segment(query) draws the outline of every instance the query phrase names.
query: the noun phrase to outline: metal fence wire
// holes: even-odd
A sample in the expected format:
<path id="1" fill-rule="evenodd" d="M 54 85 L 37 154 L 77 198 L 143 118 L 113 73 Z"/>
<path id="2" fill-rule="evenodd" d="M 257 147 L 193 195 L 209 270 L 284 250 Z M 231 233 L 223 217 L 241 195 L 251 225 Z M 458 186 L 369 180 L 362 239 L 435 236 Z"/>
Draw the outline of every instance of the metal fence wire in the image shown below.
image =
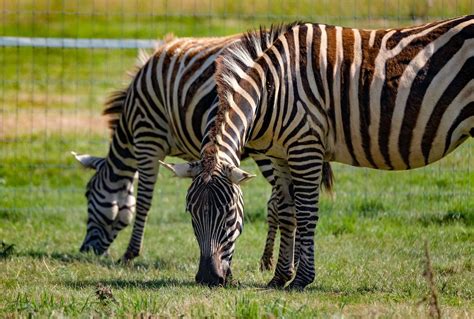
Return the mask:
<path id="1" fill-rule="evenodd" d="M 262 25 L 299 20 L 365 28 L 396 27 L 474 13 L 474 0 L 292 0 L 288 1 L 278 0 L 131 0 L 0 0 L 0 214 L 14 219 L 15 214 L 44 213 L 74 210 L 85 211 L 84 189 L 91 173 L 80 170 L 68 153 L 71 150 L 105 156 L 108 148 L 109 133 L 104 120 L 100 115 L 103 102 L 109 92 L 122 87 L 129 79 L 125 73 L 134 65 L 138 47 L 152 47 L 154 41 L 170 33 L 180 36 L 219 36 L 242 32 Z M 402 205 L 403 200 L 424 201 L 426 209 L 446 209 L 457 203 L 472 203 L 474 183 L 472 179 L 474 166 L 472 140 L 446 160 L 413 173 L 383 175 L 379 172 L 336 165 L 335 173 L 342 185 L 336 189 L 338 200 L 350 200 L 354 193 L 363 194 L 367 200 L 362 205 L 382 204 L 381 208 L 394 205 L 390 210 L 411 209 Z M 186 187 L 181 181 L 173 181 L 170 185 L 157 187 L 161 204 L 153 210 L 171 211 L 174 207 L 166 207 L 167 198 L 178 197 L 184 202 Z M 263 186 L 259 192 L 246 195 L 247 205 L 264 210 L 269 188 Z M 370 183 L 382 179 L 388 181 L 382 189 L 370 187 Z M 434 187 L 428 187 L 420 181 L 426 179 L 433 179 Z M 336 204 L 326 204 L 328 208 L 337 209 Z"/>

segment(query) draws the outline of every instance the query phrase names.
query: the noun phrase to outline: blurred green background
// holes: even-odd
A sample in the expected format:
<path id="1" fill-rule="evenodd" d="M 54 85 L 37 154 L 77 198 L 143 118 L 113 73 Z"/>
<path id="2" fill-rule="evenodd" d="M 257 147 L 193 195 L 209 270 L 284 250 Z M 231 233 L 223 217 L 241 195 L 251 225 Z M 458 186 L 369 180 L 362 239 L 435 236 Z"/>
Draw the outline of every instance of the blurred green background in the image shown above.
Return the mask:
<path id="1" fill-rule="evenodd" d="M 309 0 L 272 1 L 268 0 L 257 1 L 253 0 L 162 0 L 158 1 L 134 0 L 73 0 L 69 1 L 59 0 L 19 0 L 15 1 L 1 0 L 3 25 L 0 30 L 2 34 L 29 36 L 74 37 L 137 38 L 157 38 L 168 32 L 172 32 L 180 36 L 214 36 L 240 32 L 259 25 L 285 21 L 304 20 L 313 22 L 328 23 L 358 27 L 392 27 L 472 13 L 474 4 L 470 0 Z"/>

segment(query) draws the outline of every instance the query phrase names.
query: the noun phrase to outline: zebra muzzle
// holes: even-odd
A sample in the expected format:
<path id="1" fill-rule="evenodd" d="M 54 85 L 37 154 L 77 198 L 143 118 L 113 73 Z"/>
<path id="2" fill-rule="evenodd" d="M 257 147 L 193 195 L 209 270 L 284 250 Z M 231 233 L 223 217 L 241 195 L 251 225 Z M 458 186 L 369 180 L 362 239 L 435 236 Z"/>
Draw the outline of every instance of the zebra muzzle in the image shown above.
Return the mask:
<path id="1" fill-rule="evenodd" d="M 211 286 L 225 286 L 228 272 L 229 273 L 231 272 L 227 269 L 222 269 L 224 268 L 219 256 L 215 255 L 208 257 L 202 257 L 201 255 L 200 261 L 198 273 L 197 273 L 195 278 L 197 283 L 206 285 Z"/>
<path id="2" fill-rule="evenodd" d="M 79 250 L 82 253 L 86 253 L 91 251 L 96 255 L 100 256 L 103 255 L 107 256 L 108 255 L 108 251 L 107 247 L 103 247 L 98 240 L 85 240 L 83 244 L 81 246 Z"/>

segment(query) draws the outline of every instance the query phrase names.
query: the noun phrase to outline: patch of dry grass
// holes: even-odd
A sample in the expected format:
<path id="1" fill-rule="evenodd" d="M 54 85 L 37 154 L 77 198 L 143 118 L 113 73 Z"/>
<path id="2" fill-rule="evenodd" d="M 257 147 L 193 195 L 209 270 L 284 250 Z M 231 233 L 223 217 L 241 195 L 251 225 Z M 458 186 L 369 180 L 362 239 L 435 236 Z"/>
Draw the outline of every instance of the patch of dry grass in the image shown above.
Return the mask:
<path id="1" fill-rule="evenodd" d="M 57 109 L 50 110 L 46 109 L 41 109 L 27 110 L 21 109 L 15 112 L 0 113 L 0 140 L 18 137 L 23 137 L 29 135 L 46 134 L 47 136 L 53 134 L 80 134 L 84 132 L 95 134 L 107 134 L 107 118 L 95 113 L 82 111 L 77 112 L 71 111 L 63 112 Z"/>

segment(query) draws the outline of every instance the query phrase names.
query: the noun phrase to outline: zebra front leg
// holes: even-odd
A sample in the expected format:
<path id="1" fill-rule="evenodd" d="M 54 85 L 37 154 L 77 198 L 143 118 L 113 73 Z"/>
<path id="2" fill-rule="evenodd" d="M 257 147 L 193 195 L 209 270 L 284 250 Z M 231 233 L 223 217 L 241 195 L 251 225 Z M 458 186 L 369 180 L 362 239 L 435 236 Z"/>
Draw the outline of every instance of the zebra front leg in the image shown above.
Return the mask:
<path id="1" fill-rule="evenodd" d="M 266 242 L 263 254 L 261 258 L 260 265 L 260 270 L 262 271 L 271 270 L 273 267 L 273 253 L 274 243 L 276 235 L 278 228 L 278 198 L 276 188 L 272 186 L 272 194 L 268 202 L 267 207 L 267 216 L 268 230 Z"/>
<path id="2" fill-rule="evenodd" d="M 151 206 L 155 184 L 156 183 L 159 167 L 158 161 L 163 159 L 165 156 L 163 150 L 153 143 L 150 143 L 151 145 L 142 146 L 137 143 L 135 151 L 137 161 L 138 177 L 136 212 L 131 238 L 127 249 L 121 260 L 126 263 L 128 263 L 132 260 L 140 255 L 142 249 L 145 225 L 147 220 L 148 213 Z"/>
<path id="3" fill-rule="evenodd" d="M 280 232 L 281 236 L 279 254 L 274 276 L 268 284 L 269 287 L 276 288 L 283 288 L 292 277 L 294 272 L 294 252 L 295 238 L 296 222 L 293 202 L 291 194 L 291 181 L 284 179 L 277 179 L 278 208 L 278 219 Z"/>
<path id="4" fill-rule="evenodd" d="M 301 290 L 314 281 L 315 276 L 314 257 L 314 240 L 315 230 L 318 219 L 318 206 L 320 185 L 322 168 L 323 163 L 322 158 L 312 156 L 302 157 L 299 152 L 298 161 L 293 161 L 289 157 L 289 162 L 292 173 L 292 177 L 294 188 L 294 199 L 295 203 L 298 238 L 299 245 L 298 246 L 298 264 L 295 278 L 288 287 L 290 289 L 296 289 Z"/>

